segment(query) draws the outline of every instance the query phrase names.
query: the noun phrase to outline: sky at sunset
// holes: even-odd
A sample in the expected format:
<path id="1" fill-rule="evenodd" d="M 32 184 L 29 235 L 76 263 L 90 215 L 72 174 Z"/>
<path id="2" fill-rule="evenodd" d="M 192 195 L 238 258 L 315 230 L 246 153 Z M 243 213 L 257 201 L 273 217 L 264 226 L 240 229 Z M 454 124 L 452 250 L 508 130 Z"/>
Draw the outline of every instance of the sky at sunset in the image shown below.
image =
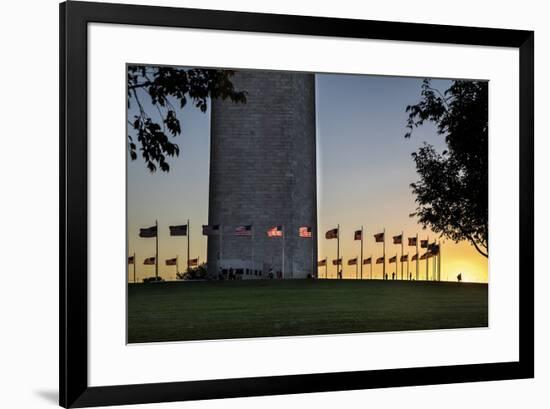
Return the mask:
<path id="1" fill-rule="evenodd" d="M 410 215 L 416 208 L 409 184 L 418 180 L 411 154 L 426 142 L 433 145 L 440 151 L 445 148 L 443 137 L 436 134 L 434 126 L 428 124 L 415 130 L 411 139 L 405 139 L 406 106 L 419 101 L 422 79 L 357 75 L 316 74 L 316 84 L 319 259 L 329 258 L 328 277 L 335 277 L 336 269 L 330 261 L 336 258 L 336 240 L 325 240 L 324 233 L 339 224 L 341 228 L 340 252 L 344 260 L 344 277 L 355 278 L 356 266 L 347 266 L 347 260 L 360 255 L 360 241 L 353 241 L 353 231 L 364 226 L 364 259 L 372 255 L 373 259 L 382 255 L 382 244 L 374 241 L 373 234 L 386 230 L 386 257 L 401 256 L 401 246 L 391 244 L 391 237 L 404 231 L 404 237 L 436 238 L 435 233 L 422 229 Z M 190 223 L 191 243 L 191 258 L 199 257 L 201 262 L 206 260 L 206 236 L 201 235 L 201 225 L 207 224 L 210 139 L 210 115 L 188 106 L 178 113 L 182 126 L 182 133 L 174 140 L 180 145 L 180 156 L 170 160 L 171 172 L 150 173 L 140 157 L 135 161 L 128 160 L 128 255 L 136 254 L 136 270 L 137 280 L 154 275 L 155 267 L 143 265 L 143 259 L 155 255 L 155 238 L 138 238 L 139 228 L 152 226 L 158 219 L 159 227 L 159 274 L 165 279 L 175 279 L 176 267 L 165 265 L 164 260 L 178 256 L 180 272 L 185 268 L 187 237 L 169 237 L 169 225 Z M 488 282 L 488 261 L 468 243 L 441 240 L 441 279 L 454 281 L 460 272 L 464 281 Z M 443 91 L 450 85 L 450 81 L 438 80 L 431 84 Z M 381 278 L 382 265 L 373 264 L 373 278 Z M 420 279 L 425 278 L 426 262 L 420 261 Z M 405 241 L 404 253 L 412 256 L 417 250 L 407 246 Z M 390 274 L 397 269 L 395 264 L 386 264 L 386 272 Z M 370 266 L 364 266 L 363 277 L 370 277 Z M 129 266 L 128 280 L 133 281 L 133 266 Z M 319 267 L 319 277 L 325 278 L 325 267 Z M 416 263 L 410 262 L 410 271 L 414 277 Z M 130 120 L 133 115 L 133 106 L 128 112 Z M 399 277 L 402 266 L 398 263 L 397 272 Z M 432 260 L 429 266 L 432 275 Z"/>

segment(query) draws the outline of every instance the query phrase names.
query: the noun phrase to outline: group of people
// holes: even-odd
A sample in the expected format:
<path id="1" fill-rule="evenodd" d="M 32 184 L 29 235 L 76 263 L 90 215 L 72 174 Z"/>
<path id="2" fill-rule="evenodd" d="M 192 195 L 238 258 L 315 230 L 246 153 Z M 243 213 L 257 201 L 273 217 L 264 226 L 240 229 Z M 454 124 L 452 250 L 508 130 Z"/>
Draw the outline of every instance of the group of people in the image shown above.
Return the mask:
<path id="1" fill-rule="evenodd" d="M 220 270 L 218 274 L 218 280 L 233 280 L 242 278 L 242 269 L 239 270 L 240 274 L 232 268 L 226 269 L 222 269 L 220 266 Z M 267 279 L 281 279 L 283 278 L 281 270 L 274 272 L 272 268 L 270 268 L 267 275 Z M 397 280 L 397 273 L 392 271 L 391 276 L 391 280 Z M 461 273 L 456 276 L 458 282 L 462 282 L 462 275 Z M 383 280 L 389 280 L 389 274 L 384 272 Z M 262 272 L 257 270 L 252 274 L 261 276 Z M 343 278 L 342 271 L 338 271 L 338 278 L 341 279 Z M 408 281 L 413 281 L 413 274 L 409 273 Z M 308 274 L 308 278 L 311 278 L 312 276 Z"/>
<path id="2" fill-rule="evenodd" d="M 231 268 L 227 269 L 222 269 L 220 266 L 218 273 L 217 280 L 237 280 L 242 279 L 242 275 L 247 275 L 262 276 L 263 272 L 260 270 L 255 270 L 242 268 L 238 269 Z M 282 272 L 279 270 L 274 273 L 273 269 L 269 269 L 267 276 L 268 279 L 283 279 Z"/>
<path id="3" fill-rule="evenodd" d="M 397 274 L 396 272 L 392 272 L 392 280 L 396 280 L 397 276 Z M 384 273 L 383 279 L 388 281 L 389 277 L 388 273 Z M 412 281 L 413 279 L 413 274 L 411 273 L 409 273 L 409 280 Z"/>

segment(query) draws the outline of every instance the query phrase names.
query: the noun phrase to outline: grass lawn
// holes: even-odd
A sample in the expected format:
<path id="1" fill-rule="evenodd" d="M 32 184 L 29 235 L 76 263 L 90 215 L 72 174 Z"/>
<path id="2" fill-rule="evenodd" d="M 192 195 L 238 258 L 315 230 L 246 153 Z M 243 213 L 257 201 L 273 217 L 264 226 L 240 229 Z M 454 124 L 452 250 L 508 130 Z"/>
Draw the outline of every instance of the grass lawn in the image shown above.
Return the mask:
<path id="1" fill-rule="evenodd" d="M 128 291 L 128 339 L 129 343 L 190 340 L 347 333 L 379 331 L 393 331 L 477 327 L 488 326 L 488 286 L 484 284 L 404 281 L 304 280 L 275 281 L 271 280 L 245 281 L 195 282 L 171 282 L 148 284 L 130 284 Z"/>

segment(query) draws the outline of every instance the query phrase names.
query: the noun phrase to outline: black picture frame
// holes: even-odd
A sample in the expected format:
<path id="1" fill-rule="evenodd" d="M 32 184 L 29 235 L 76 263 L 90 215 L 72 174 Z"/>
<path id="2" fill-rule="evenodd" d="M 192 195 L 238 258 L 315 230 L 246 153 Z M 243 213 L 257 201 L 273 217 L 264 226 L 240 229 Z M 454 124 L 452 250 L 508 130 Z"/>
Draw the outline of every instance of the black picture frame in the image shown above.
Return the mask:
<path id="1" fill-rule="evenodd" d="M 60 364 L 60 405 L 64 407 L 83 407 L 299 393 L 527 378 L 534 378 L 534 31 L 437 25 L 267 14 L 70 1 L 60 4 L 60 289 Z M 87 25 L 92 22 L 167 27 L 178 27 L 301 35 L 378 39 L 417 42 L 511 47 L 519 50 L 519 133 L 520 193 L 519 296 L 520 310 L 519 361 L 446 366 L 295 375 L 93 387 L 88 386 L 87 253 L 88 185 L 87 152 Z"/>

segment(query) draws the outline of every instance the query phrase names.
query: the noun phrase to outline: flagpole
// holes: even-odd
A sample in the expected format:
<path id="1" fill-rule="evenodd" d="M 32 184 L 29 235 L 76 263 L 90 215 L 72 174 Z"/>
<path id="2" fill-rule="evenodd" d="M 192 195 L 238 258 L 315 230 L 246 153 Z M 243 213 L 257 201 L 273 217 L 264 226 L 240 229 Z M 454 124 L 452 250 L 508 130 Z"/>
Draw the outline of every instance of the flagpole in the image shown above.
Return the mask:
<path id="1" fill-rule="evenodd" d="M 187 268 L 186 272 L 189 271 L 190 267 L 190 227 L 189 218 L 187 221 L 187 227 L 186 231 L 187 239 Z"/>
<path id="2" fill-rule="evenodd" d="M 418 282 L 419 276 L 419 255 L 418 238 L 418 232 L 416 235 L 416 258 L 416 279 Z"/>
<path id="3" fill-rule="evenodd" d="M 370 270 L 370 278 L 372 281 L 372 270 L 373 268 L 372 266 L 373 262 L 372 255 L 371 253 L 371 257 Z"/>
<path id="4" fill-rule="evenodd" d="M 437 269 L 437 263 L 436 265 L 437 259 L 436 261 L 437 256 L 435 256 L 433 257 L 432 266 L 432 272 L 433 270 L 432 277 L 432 281 L 437 281 L 437 272 L 436 267 Z"/>
<path id="5" fill-rule="evenodd" d="M 433 262 L 433 281 L 437 281 L 437 255 L 434 255 Z M 434 240 L 434 244 L 436 243 Z"/>
<path id="6" fill-rule="evenodd" d="M 362 225 L 361 228 L 361 262 L 360 260 L 361 266 L 361 281 L 363 278 L 363 242 L 364 230 Z"/>
<path id="7" fill-rule="evenodd" d="M 285 260 L 284 256 L 285 244 L 285 233 L 284 224 L 282 227 L 283 238 L 282 236 L 282 277 L 284 280 L 285 276 Z"/>
<path id="8" fill-rule="evenodd" d="M 406 238 L 404 237 L 403 236 L 403 230 L 401 230 L 401 259 L 403 259 L 403 240 Z M 401 260 L 401 280 L 403 280 L 403 260 Z"/>
<path id="9" fill-rule="evenodd" d="M 251 252 L 252 266 L 254 263 L 254 229 L 253 225 L 249 225 L 251 226 Z M 284 264 L 283 266 L 283 273 L 284 271 Z"/>
<path id="10" fill-rule="evenodd" d="M 356 279 L 358 279 L 358 271 L 357 256 L 356 259 Z M 361 265 L 362 267 L 362 262 Z"/>
<path id="11" fill-rule="evenodd" d="M 219 226 L 220 239 L 219 240 L 219 255 L 218 266 L 218 270 L 220 271 L 222 270 L 221 266 L 222 254 L 222 248 L 223 230 L 221 223 Z"/>
<path id="12" fill-rule="evenodd" d="M 134 251 L 133 259 L 134 263 L 133 268 L 133 279 L 135 285 L 136 282 L 136 258 L 135 253 Z"/>
<path id="13" fill-rule="evenodd" d="M 427 236 L 427 240 L 426 255 L 426 281 L 429 281 L 429 265 L 428 263 L 429 259 L 428 255 L 429 243 L 429 236 Z"/>
<path id="14" fill-rule="evenodd" d="M 438 245 L 438 276 L 440 282 L 441 280 L 441 242 L 439 242 Z"/>
<path id="15" fill-rule="evenodd" d="M 386 259 L 385 255 L 386 255 L 385 251 L 386 247 L 385 234 L 385 227 L 383 230 L 383 279 L 385 279 L 386 275 Z"/>
<path id="16" fill-rule="evenodd" d="M 339 250 L 339 246 L 340 228 L 338 223 L 337 228 L 337 257 L 336 261 L 337 277 L 335 278 L 340 279 L 340 265 Z"/>
<path id="17" fill-rule="evenodd" d="M 410 270 L 409 259 L 409 252 L 407 255 L 407 280 L 411 280 Z"/>
<path id="18" fill-rule="evenodd" d="M 328 257 L 325 257 L 325 278 L 328 279 Z"/>
<path id="19" fill-rule="evenodd" d="M 438 265 L 438 281 L 441 281 L 441 270 L 440 272 L 441 266 L 441 262 L 440 258 L 441 250 L 441 245 L 439 240 L 437 245 L 438 251 L 437 261 Z"/>
<path id="20" fill-rule="evenodd" d="M 158 237 L 159 233 L 158 228 L 158 222 L 159 221 L 155 220 L 156 230 L 156 236 L 155 234 L 156 242 L 156 247 L 155 266 L 155 276 L 157 282 L 158 280 Z"/>
<path id="21" fill-rule="evenodd" d="M 314 254 L 314 246 L 313 235 L 313 231 L 312 227 L 310 227 L 311 233 L 311 270 L 312 268 L 311 273 L 313 278 L 313 274 L 317 280 L 318 277 L 318 269 L 315 269 Z"/>
<path id="22" fill-rule="evenodd" d="M 437 263 L 438 277 L 438 281 L 441 281 L 441 276 L 440 265 L 441 267 L 440 258 L 440 243 L 438 240 L 438 248 Z"/>
<path id="23" fill-rule="evenodd" d="M 435 254 L 434 253 L 432 262 L 433 272 L 433 281 L 437 281 L 438 274 L 437 267 L 437 254 Z M 434 246 L 438 245 L 437 244 L 437 241 L 434 240 Z"/>

